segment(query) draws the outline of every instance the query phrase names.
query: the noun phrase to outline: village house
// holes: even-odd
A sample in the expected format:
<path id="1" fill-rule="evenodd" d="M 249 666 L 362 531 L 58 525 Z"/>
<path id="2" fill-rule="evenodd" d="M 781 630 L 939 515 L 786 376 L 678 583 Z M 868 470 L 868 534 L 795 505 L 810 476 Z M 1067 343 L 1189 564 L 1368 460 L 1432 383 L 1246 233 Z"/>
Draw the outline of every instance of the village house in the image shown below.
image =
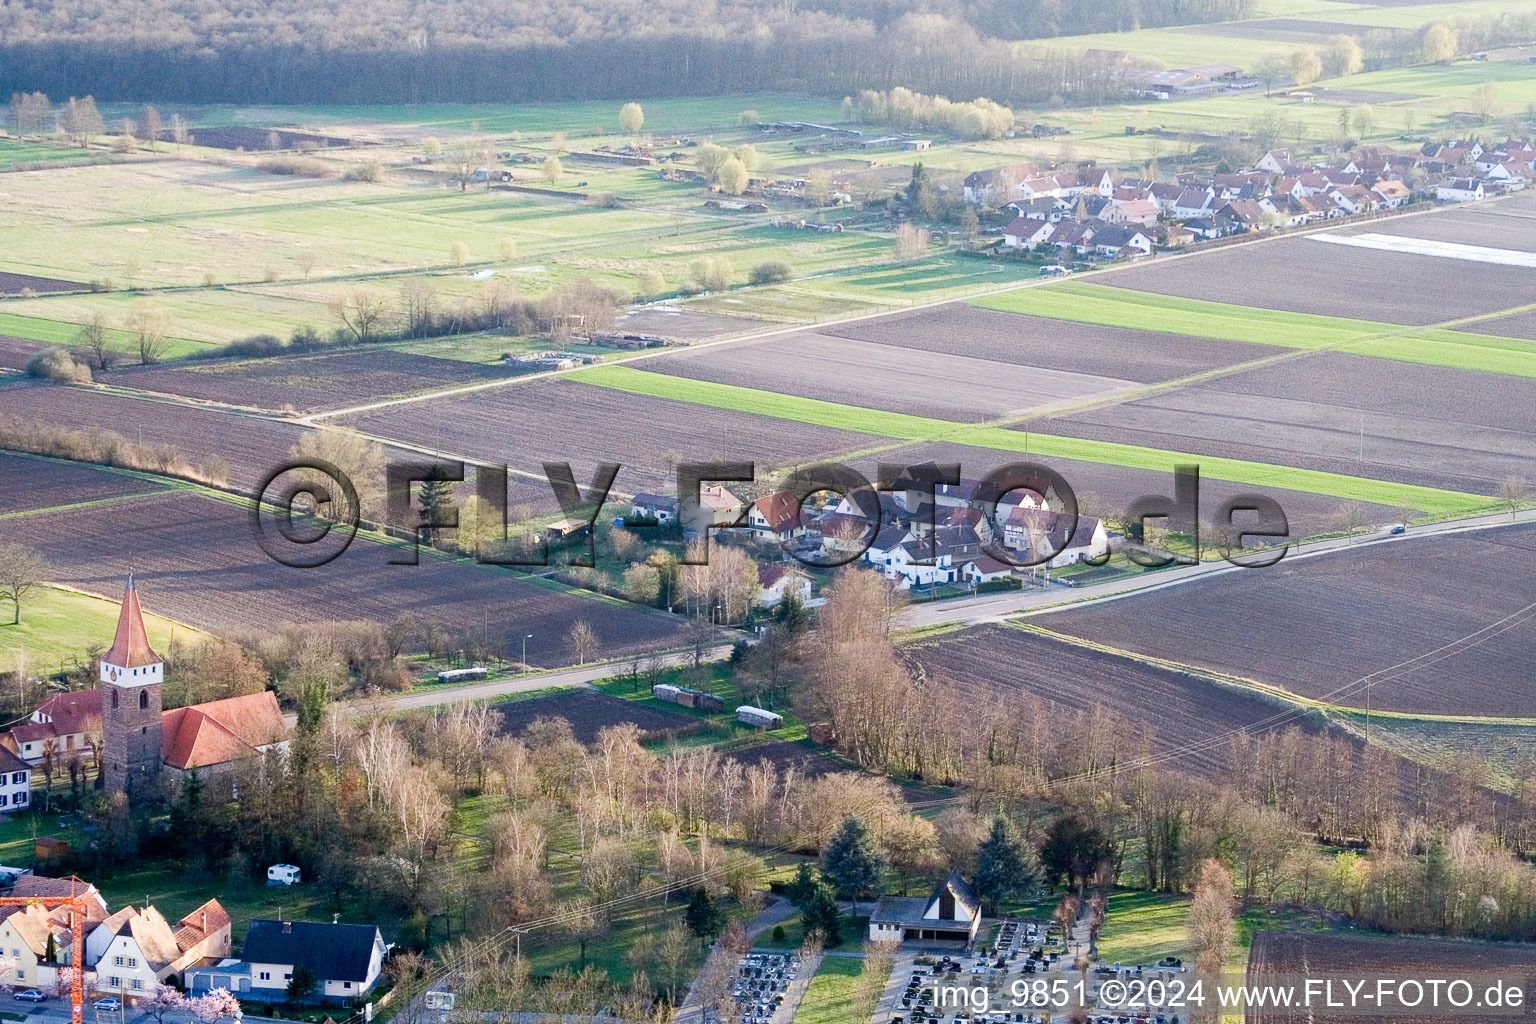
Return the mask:
<path id="1" fill-rule="evenodd" d="M 252 919 L 242 949 L 242 958 L 187 972 L 185 984 L 190 992 L 199 994 L 222 987 L 242 997 L 282 1002 L 297 968 L 307 967 L 317 982 L 309 999 L 330 1003 L 345 1003 L 366 998 L 378 981 L 388 949 L 377 926 L 368 925 Z"/>
<path id="2" fill-rule="evenodd" d="M 1031 248 L 1048 240 L 1053 232 L 1052 224 L 1043 220 L 1019 217 L 1004 227 L 1003 236 L 1004 245 L 1011 248 Z"/>
<path id="3" fill-rule="evenodd" d="M 38 765 L 48 753 L 62 766 L 72 759 L 88 762 L 94 760 L 95 748 L 101 742 L 100 690 L 86 690 L 54 694 L 33 711 L 28 721 L 14 727 L 5 734 L 2 742 L 30 765 Z"/>
<path id="4" fill-rule="evenodd" d="M 1479 201 L 1485 198 L 1484 184 L 1480 179 L 1470 178 L 1447 178 L 1436 187 L 1436 197 L 1438 201 L 1452 203 Z"/>
<path id="5" fill-rule="evenodd" d="M 780 604 L 786 596 L 793 595 L 803 606 L 812 600 L 812 582 L 808 574 L 792 566 L 773 564 L 759 564 L 757 570 L 760 591 L 758 601 L 761 607 L 772 608 Z"/>
<path id="6" fill-rule="evenodd" d="M 653 521 L 660 524 L 666 524 L 676 519 L 677 508 L 676 499 L 649 493 L 634 494 L 631 504 L 631 517 L 640 521 Z"/>
<path id="7" fill-rule="evenodd" d="M 1152 240 L 1140 230 L 1133 226 L 1109 225 L 1098 230 L 1092 238 L 1094 251 L 1101 255 L 1113 258 L 1143 256 L 1151 255 L 1154 247 Z"/>
<path id="8" fill-rule="evenodd" d="M 1002 523 L 1002 542 L 1004 547 L 1018 553 L 1022 561 L 1028 559 L 1037 546 L 1054 554 L 1044 563 L 1050 568 L 1059 568 L 1101 558 L 1108 552 L 1108 535 L 1101 520 L 1087 516 L 1078 516 L 1074 531 L 1072 518 L 1020 505 Z"/>
<path id="9" fill-rule="evenodd" d="M 996 582 L 1012 578 L 1016 567 L 987 555 L 983 555 L 964 565 L 962 576 L 973 588 L 982 584 Z"/>
<path id="10" fill-rule="evenodd" d="M 975 942 L 982 918 L 980 902 L 971 888 L 957 872 L 952 871 L 928 898 L 884 897 L 870 914 L 868 926 L 868 939 L 873 942 L 930 943 L 951 943 L 969 947 Z"/>
<path id="11" fill-rule="evenodd" d="M 785 543 L 808 533 L 808 524 L 802 512 L 801 504 L 794 494 L 786 491 L 777 491 L 755 501 L 749 510 L 747 522 L 753 538 L 760 541 Z"/>
<path id="12" fill-rule="evenodd" d="M 97 924 L 87 935 L 85 945 L 87 965 L 96 967 L 99 990 L 130 998 L 154 993 L 156 985 L 195 966 L 227 957 L 231 946 L 231 919 L 216 899 L 208 901 L 172 926 L 153 905 L 142 908 L 125 907 Z"/>
<path id="13" fill-rule="evenodd" d="M 48 988 L 58 984 L 60 968 L 67 968 L 71 962 L 72 934 L 70 928 L 71 908 L 61 906 L 50 908 L 37 903 L 24 906 L 0 906 L 0 959 L 8 960 L 8 967 L 0 977 L 0 984 L 21 988 Z M 86 930 L 107 916 L 107 908 L 96 887 L 77 878 L 52 878 L 28 873 L 19 877 L 6 895 L 23 899 L 32 899 L 80 894 L 88 897 L 83 916 Z"/>
<path id="14" fill-rule="evenodd" d="M 30 765 L 6 747 L 0 747 L 0 814 L 24 808 L 30 805 L 31 777 L 32 769 Z"/>
<path id="15" fill-rule="evenodd" d="M 726 526 L 736 523 L 741 517 L 743 509 L 743 501 L 721 485 L 712 485 L 699 490 L 699 506 L 709 526 Z"/>

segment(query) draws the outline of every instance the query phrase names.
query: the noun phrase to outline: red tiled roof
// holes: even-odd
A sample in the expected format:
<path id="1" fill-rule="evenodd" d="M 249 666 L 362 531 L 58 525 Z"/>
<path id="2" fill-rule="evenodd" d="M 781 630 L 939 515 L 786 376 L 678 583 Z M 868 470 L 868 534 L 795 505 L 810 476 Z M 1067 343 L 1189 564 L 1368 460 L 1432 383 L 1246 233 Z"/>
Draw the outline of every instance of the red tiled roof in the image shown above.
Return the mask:
<path id="1" fill-rule="evenodd" d="M 150 647 L 143 621 L 135 585 L 130 575 L 126 585 L 113 645 L 101 660 L 109 664 L 121 668 L 136 668 L 160 663 L 161 659 Z"/>
<path id="2" fill-rule="evenodd" d="M 793 493 L 785 491 L 778 491 L 759 499 L 754 504 L 757 511 L 766 522 L 768 528 L 776 533 L 781 533 L 799 527 L 802 521 L 800 504 Z"/>
<path id="3" fill-rule="evenodd" d="M 100 727 L 101 697 L 99 688 L 55 694 L 49 698 L 33 713 L 43 715 L 53 721 L 59 735 L 91 731 Z"/>
<path id="4" fill-rule="evenodd" d="M 162 718 L 162 757 L 165 763 L 180 770 L 216 765 L 254 755 L 260 747 L 280 741 L 287 733 L 274 695 L 268 690 L 260 693 L 166 711 Z"/>

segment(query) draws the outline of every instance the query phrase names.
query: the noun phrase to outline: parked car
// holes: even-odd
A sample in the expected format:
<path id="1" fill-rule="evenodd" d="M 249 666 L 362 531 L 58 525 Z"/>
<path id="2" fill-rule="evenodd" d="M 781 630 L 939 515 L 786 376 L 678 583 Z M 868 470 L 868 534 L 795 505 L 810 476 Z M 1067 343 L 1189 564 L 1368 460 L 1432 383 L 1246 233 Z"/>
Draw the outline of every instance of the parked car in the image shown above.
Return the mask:
<path id="1" fill-rule="evenodd" d="M 40 1003 L 46 1000 L 47 996 L 41 991 L 34 989 L 30 989 L 16 992 L 13 997 L 15 1000 L 35 1003 Z"/>
<path id="2" fill-rule="evenodd" d="M 102 1012 L 116 1012 L 120 1010 L 122 1005 L 119 999 L 115 997 L 109 997 L 96 1001 L 93 1005 L 95 1010 Z"/>
<path id="3" fill-rule="evenodd" d="M 1048 264 L 1041 267 L 1038 273 L 1039 276 L 1059 276 L 1071 273 L 1069 269 L 1063 265 L 1059 264 Z"/>

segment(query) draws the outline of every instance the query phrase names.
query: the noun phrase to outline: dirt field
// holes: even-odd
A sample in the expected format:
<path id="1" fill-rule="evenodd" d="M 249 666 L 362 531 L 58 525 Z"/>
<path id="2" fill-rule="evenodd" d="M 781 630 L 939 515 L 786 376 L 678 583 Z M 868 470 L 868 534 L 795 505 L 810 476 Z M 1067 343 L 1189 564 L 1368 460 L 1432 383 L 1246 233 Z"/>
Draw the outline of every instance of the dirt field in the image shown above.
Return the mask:
<path id="1" fill-rule="evenodd" d="M 1040 460 L 1063 475 L 1074 489 L 1086 514 L 1123 511 L 1138 497 L 1151 494 L 1173 495 L 1173 475 L 1147 470 L 1052 458 Z M 1201 509 L 1205 519 L 1228 497 L 1257 490 L 1276 499 L 1286 513 L 1293 537 L 1302 538 L 1335 530 L 1342 504 L 1338 499 L 1276 488 L 1260 488 L 1207 479 L 1201 483 Z M 964 476 L 977 478 L 1010 461 L 1028 460 L 1027 456 L 952 444 L 920 444 L 881 454 L 881 460 L 917 464 L 931 459 L 941 462 L 959 462 Z M 1365 503 L 1361 508 L 1364 522 L 1383 524 L 1400 520 L 1399 510 Z M 875 479 L 876 465 L 854 460 L 855 468 Z"/>
<path id="2" fill-rule="evenodd" d="M 688 715 L 598 693 L 576 692 L 554 694 L 504 703 L 497 706 L 503 717 L 502 732 L 519 736 L 535 719 L 559 717 L 568 720 L 577 739 L 586 745 L 594 742 L 602 728 L 625 723 L 635 723 L 645 739 L 660 739 L 665 734 L 696 729 L 706 725 L 703 721 Z"/>
<path id="3" fill-rule="evenodd" d="M 752 461 L 762 470 L 804 462 L 881 443 L 869 435 L 652 398 L 561 380 L 544 380 L 471 394 L 409 404 L 343 418 L 338 422 L 388 438 L 538 472 L 543 461 L 569 461 L 585 485 L 598 461 L 617 461 L 622 467 L 614 488 L 627 493 L 674 489 L 672 463 L 686 461 Z"/>
<path id="4" fill-rule="evenodd" d="M 1463 534 L 1414 539 L 1282 564 L 1039 617 L 1041 626 L 1118 648 L 1254 679 L 1320 699 L 1375 673 L 1368 700 L 1377 709 L 1440 714 L 1536 717 L 1536 693 L 1530 688 L 1529 652 L 1536 647 L 1536 617 L 1503 621 L 1530 601 L 1529 579 L 1536 578 L 1536 527 L 1524 524 Z M 1367 695 L 1360 688 L 1338 698 L 1339 703 L 1363 707 Z"/>
<path id="5" fill-rule="evenodd" d="M 1149 729 L 1149 751 L 1158 754 L 1255 726 L 1286 710 L 1283 706 L 1177 672 L 1166 670 L 1005 627 L 980 627 L 917 644 L 907 650 L 933 679 L 952 684 L 980 705 L 1002 701 L 1025 704 L 1043 703 L 1081 713 L 1099 706 Z M 1227 769 L 1226 745 L 1218 742 L 1165 763 L 1169 769 L 1217 778 Z M 1324 728 L 1314 717 L 1286 721 L 1313 733 Z M 1134 737 L 1126 736 L 1124 750 L 1127 757 L 1137 753 Z M 1037 621 L 1050 628 L 1059 626 L 1055 616 Z"/>
<path id="6" fill-rule="evenodd" d="M 1528 301 L 1532 272 L 1522 268 L 1334 245 L 1297 237 L 1225 249 L 1187 259 L 1152 263 L 1104 276 L 1101 283 L 1143 291 L 1241 305 L 1400 324 L 1423 325 L 1508 309 Z M 1413 218 L 1414 223 L 1434 219 L 1430 216 Z"/>
<path id="7" fill-rule="evenodd" d="M 287 452 L 306 428 L 255 416 L 233 415 L 161 402 L 136 400 L 82 388 L 26 383 L 0 387 L 0 414 L 71 427 L 97 426 L 112 430 L 135 442 L 175 445 L 188 462 L 200 466 L 215 454 L 229 463 L 229 483 L 238 488 L 249 488 L 274 467 L 286 460 Z"/>
<path id="8" fill-rule="evenodd" d="M 382 349 L 328 355 L 254 360 L 225 363 L 181 363 L 143 368 L 126 367 L 101 378 L 113 385 L 276 411 L 287 408 L 306 413 L 511 375 L 498 367 Z"/>
<path id="9" fill-rule="evenodd" d="M 1147 383 L 1166 380 L 1255 358 L 1252 346 L 1241 343 L 1096 326 L 991 310 L 958 303 L 926 310 L 824 328 L 821 334 L 881 344 L 886 346 L 1013 364 L 1072 374 L 1101 375 Z M 886 362 L 900 366 L 904 357 L 893 351 Z"/>
<path id="10" fill-rule="evenodd" d="M 1404 218 L 1387 218 L 1349 227 L 1338 233 L 1349 235 L 1376 233 L 1531 252 L 1536 250 L 1536 211 L 1529 207 L 1518 207 L 1508 200 L 1490 205 L 1471 205 L 1429 215 Z M 1511 299 L 1518 299 L 1518 292 Z"/>
<path id="11" fill-rule="evenodd" d="M 6 272 L 0 272 L 0 294 L 18 294 L 24 291 L 29 291 L 39 293 L 77 291 L 85 286 L 78 282 Z"/>
<path id="12" fill-rule="evenodd" d="M 313 569 L 290 568 L 274 562 L 255 542 L 246 506 L 180 491 L 166 496 L 16 518 L 7 522 L 6 539 L 35 546 L 56 569 L 53 579 L 109 598 L 120 594 L 123 577 L 135 572 L 145 608 L 211 632 L 234 636 L 286 622 L 301 623 L 360 618 L 388 622 L 403 614 L 454 629 L 480 631 L 512 658 L 521 657 L 521 636 L 532 633 L 526 649 L 530 663 L 546 667 L 573 663 L 564 638 L 574 622 L 586 620 L 597 634 L 603 658 L 669 644 L 679 627 L 674 619 L 620 604 L 587 599 L 519 580 L 502 571 L 423 556 L 418 566 L 387 564 L 400 550 L 360 539 L 335 562 Z"/>
<path id="13" fill-rule="evenodd" d="M 1464 329 L 1469 332 L 1525 339 L 1536 340 L 1536 312 L 1526 312 L 1509 316 L 1480 321 Z"/>
<path id="14" fill-rule="evenodd" d="M 907 349 L 810 332 L 645 360 L 635 365 L 642 369 L 739 386 L 757 388 L 832 402 L 972 423 L 1023 410 L 1077 398 L 1110 393 L 1134 386 L 1132 381 L 1112 377 L 1066 372 L 967 356 Z"/>
<path id="15" fill-rule="evenodd" d="M 1493 972 L 1501 975 L 1505 984 L 1524 984 L 1528 1005 L 1536 990 L 1530 979 L 1536 972 L 1536 947 L 1526 944 L 1457 941 L 1380 935 L 1329 933 L 1299 933 L 1262 931 L 1253 935 L 1249 966 L 1249 981 L 1258 984 L 1271 975 L 1380 977 L 1398 979 L 1452 978 L 1465 973 Z M 1324 1013 L 1297 1008 L 1246 1012 L 1248 1024 L 1324 1021 L 1334 1024 L 1369 1024 L 1390 1019 L 1380 1014 L 1349 1015 L 1339 1011 Z M 1416 1014 L 1399 1018 L 1423 1024 L 1460 1024 L 1473 1020 L 1499 1020 L 1500 1016 L 1477 1017 L 1464 1010 L 1456 1014 L 1439 1016 Z M 1480 998 L 1488 985 L 1477 985 L 1476 995 Z"/>
<path id="16" fill-rule="evenodd" d="M 0 453 L 0 514 L 65 506 L 163 490 L 161 484 L 80 465 Z"/>
<path id="17" fill-rule="evenodd" d="M 0 336 L 0 366 L 18 370 L 22 368 L 29 357 L 37 351 L 50 347 L 47 343 L 7 336 Z"/>
<path id="18" fill-rule="evenodd" d="M 1333 353 L 1319 353 L 1302 359 L 1222 378 L 1207 386 L 1166 393 L 1032 425 L 1038 430 L 1322 470 L 1473 493 L 1496 494 L 1498 482 L 1536 464 L 1536 380 Z"/>

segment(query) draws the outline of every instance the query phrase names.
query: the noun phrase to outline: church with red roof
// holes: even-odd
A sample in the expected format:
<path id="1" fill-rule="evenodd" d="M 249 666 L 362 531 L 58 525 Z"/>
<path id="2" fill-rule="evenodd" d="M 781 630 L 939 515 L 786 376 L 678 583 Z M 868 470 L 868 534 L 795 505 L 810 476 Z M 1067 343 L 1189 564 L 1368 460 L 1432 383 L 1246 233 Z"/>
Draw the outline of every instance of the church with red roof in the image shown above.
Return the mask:
<path id="1" fill-rule="evenodd" d="M 34 766 L 51 754 L 60 765 L 75 757 L 85 761 L 99 756 L 106 790 L 125 793 L 135 802 L 153 800 L 179 788 L 194 771 L 204 781 L 228 779 L 241 764 L 275 747 L 286 747 L 288 732 L 274 693 L 267 691 L 168 710 L 162 708 L 164 662 L 150 645 L 134 580 L 127 581 L 112 646 L 101 658 L 98 689 L 54 695 L 4 737 L 4 746 Z"/>

